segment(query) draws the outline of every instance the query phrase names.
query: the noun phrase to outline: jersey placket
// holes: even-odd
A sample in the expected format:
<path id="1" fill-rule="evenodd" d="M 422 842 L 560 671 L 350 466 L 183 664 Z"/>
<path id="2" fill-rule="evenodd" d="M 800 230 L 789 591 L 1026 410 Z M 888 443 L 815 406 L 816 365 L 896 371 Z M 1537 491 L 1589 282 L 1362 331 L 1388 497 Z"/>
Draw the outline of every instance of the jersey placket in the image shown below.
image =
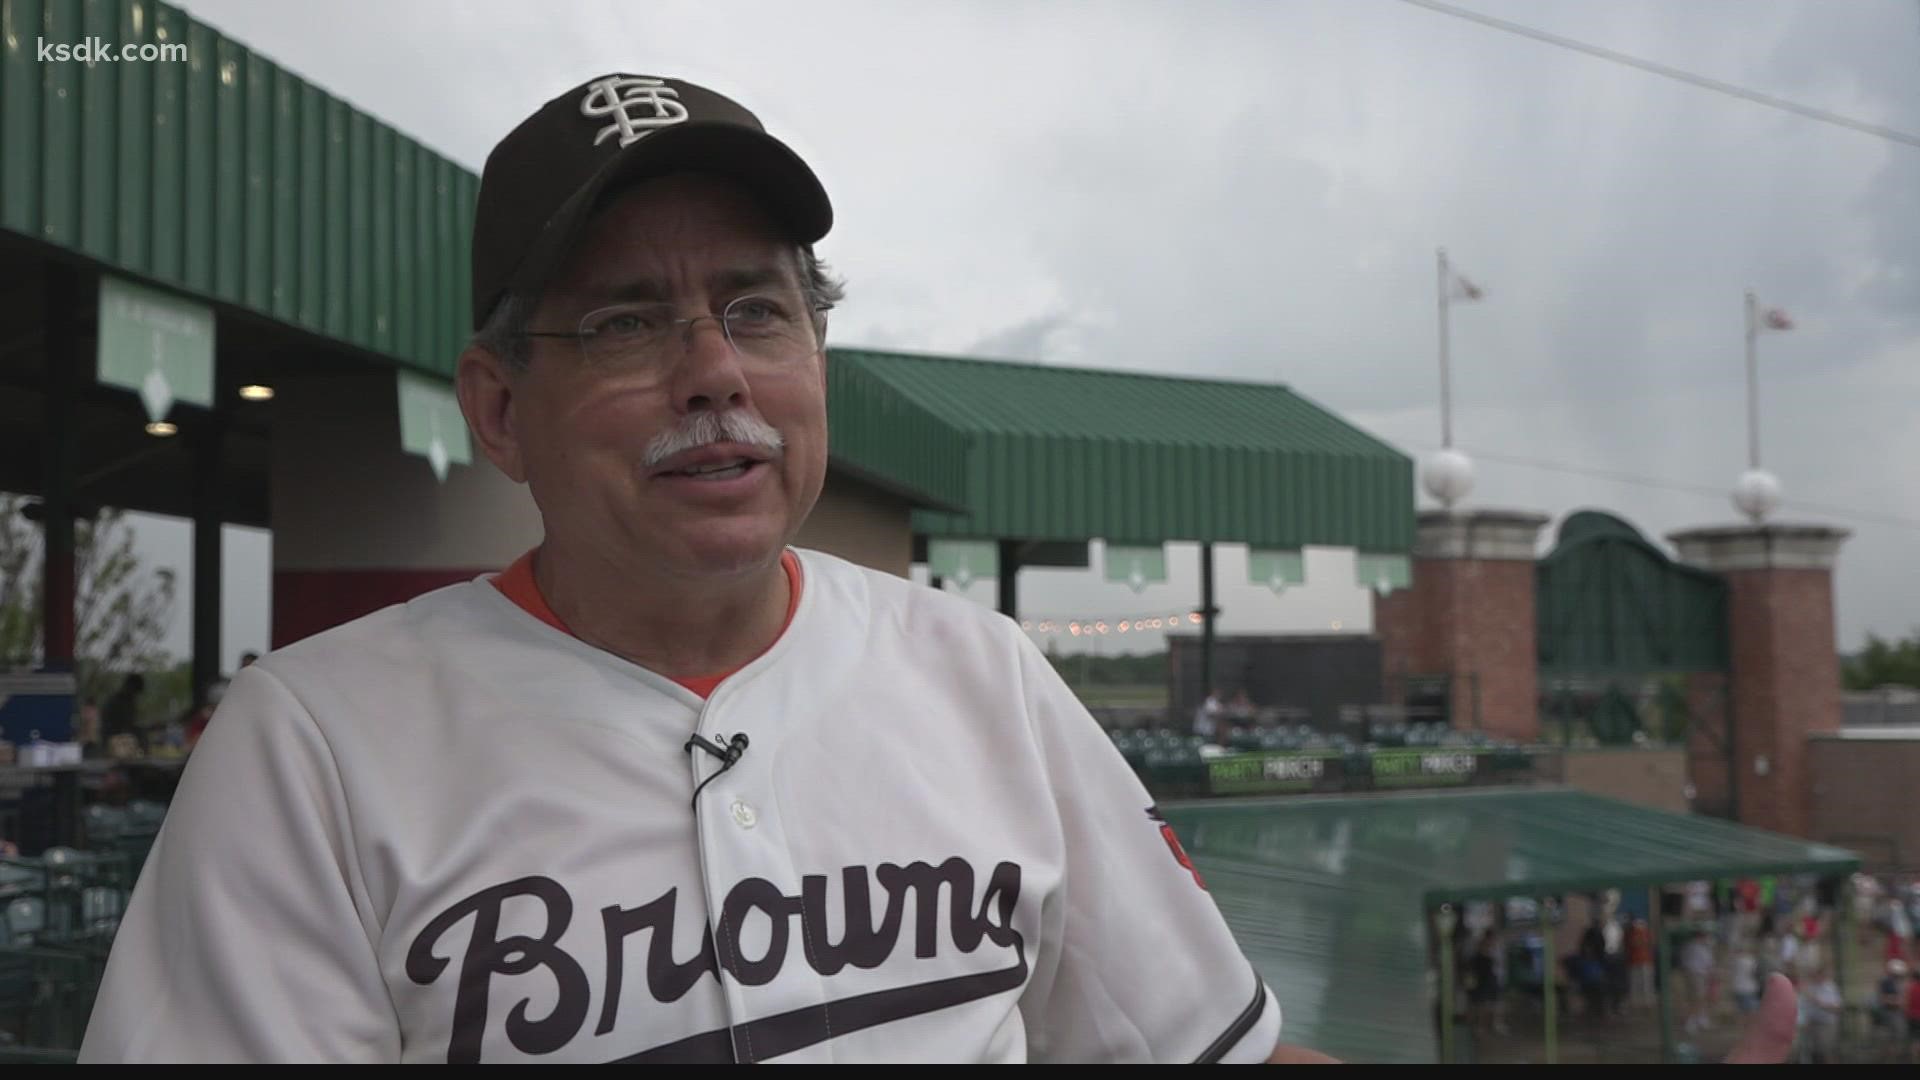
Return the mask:
<path id="1" fill-rule="evenodd" d="M 700 714 L 697 733 L 717 743 L 738 734 L 747 734 L 750 746 L 730 770 L 709 753 L 693 754 L 694 784 L 707 783 L 695 802 L 694 815 L 708 921 L 714 933 L 722 987 L 730 1019 L 736 1060 L 753 1063 L 779 1054 L 787 1062 L 829 1062 L 834 1059 L 827 1038 L 791 1050 L 795 1029 L 832 1027 L 825 982 L 808 961 L 807 920 L 802 909 L 803 884 L 773 794 L 774 766 L 784 732 L 777 703 L 756 706 L 751 681 L 730 680 L 714 690 Z M 774 723 L 755 723 L 765 717 L 775 717 Z"/>

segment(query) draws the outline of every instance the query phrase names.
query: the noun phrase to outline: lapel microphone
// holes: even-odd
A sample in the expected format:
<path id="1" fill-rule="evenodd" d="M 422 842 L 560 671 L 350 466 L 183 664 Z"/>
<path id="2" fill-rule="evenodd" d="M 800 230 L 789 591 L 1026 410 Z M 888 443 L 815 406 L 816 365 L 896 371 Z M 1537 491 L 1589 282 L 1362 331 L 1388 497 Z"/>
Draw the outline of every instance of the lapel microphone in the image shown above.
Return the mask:
<path id="1" fill-rule="evenodd" d="M 722 762 L 721 767 L 697 786 L 691 801 L 696 804 L 699 795 L 706 786 L 736 764 L 741 759 L 749 745 L 748 737 L 743 733 L 737 733 L 725 742 L 724 746 L 708 740 L 696 733 L 692 735 L 683 748 L 690 753 L 697 747 Z"/>

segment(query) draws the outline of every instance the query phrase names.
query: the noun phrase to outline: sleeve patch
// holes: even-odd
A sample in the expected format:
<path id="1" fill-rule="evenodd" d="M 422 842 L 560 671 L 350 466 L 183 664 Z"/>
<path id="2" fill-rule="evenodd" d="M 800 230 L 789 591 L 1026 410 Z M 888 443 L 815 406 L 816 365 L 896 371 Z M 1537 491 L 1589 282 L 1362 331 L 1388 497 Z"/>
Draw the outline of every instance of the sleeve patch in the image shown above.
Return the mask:
<path id="1" fill-rule="evenodd" d="M 1145 809 L 1149 819 L 1158 824 L 1159 830 L 1175 861 L 1192 876 L 1196 885 L 1203 891 L 1208 891 L 1202 877 L 1183 848 L 1175 832 L 1154 805 Z"/>

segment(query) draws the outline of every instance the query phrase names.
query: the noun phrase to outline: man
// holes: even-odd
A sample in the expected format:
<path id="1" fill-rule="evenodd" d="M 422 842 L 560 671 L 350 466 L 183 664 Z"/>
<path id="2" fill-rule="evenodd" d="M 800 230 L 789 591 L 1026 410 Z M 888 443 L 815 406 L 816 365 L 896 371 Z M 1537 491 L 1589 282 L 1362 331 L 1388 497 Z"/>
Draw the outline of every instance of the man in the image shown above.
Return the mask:
<path id="1" fill-rule="evenodd" d="M 561 1061 L 1264 1060 L 1275 1050 L 1279 1007 L 1236 945 L 1171 834 L 1097 726 L 1010 620 L 910 583 L 787 546 L 820 493 L 827 463 L 823 322 L 838 288 L 811 254 L 832 213 L 810 169 L 735 102 L 681 81 L 613 74 L 563 93 L 505 137 L 484 170 L 473 239 L 476 341 L 459 360 L 459 396 L 478 444 L 511 479 L 528 484 L 545 523 L 544 543 L 500 577 L 440 591 L 273 653 L 238 674 L 221 707 L 245 720 L 209 725 L 122 928 L 85 1044 L 84 1059 Z"/>
<path id="2" fill-rule="evenodd" d="M 1192 728 L 1194 734 L 1215 742 L 1224 742 L 1226 733 L 1221 730 L 1225 709 L 1218 689 L 1213 689 L 1196 710 Z"/>
<path id="3" fill-rule="evenodd" d="M 109 748 L 117 747 L 115 754 L 129 756 L 144 749 L 146 739 L 144 730 L 140 724 L 140 700 L 145 690 L 144 676 L 139 673 L 127 675 L 118 690 L 109 698 L 102 715 L 102 732 Z"/>
<path id="4" fill-rule="evenodd" d="M 1685 1029 L 1689 1033 L 1711 1029 L 1711 991 L 1715 960 L 1713 941 L 1705 932 L 1695 932 L 1681 951 L 1681 963 L 1688 985 L 1688 1017 Z"/>
<path id="5" fill-rule="evenodd" d="M 1908 965 L 1900 958 L 1886 961 L 1883 978 L 1878 982 L 1873 1018 L 1875 1028 L 1885 1032 L 1889 1042 L 1904 1049 L 1907 1030 L 1905 1006 L 1908 977 Z"/>
<path id="6" fill-rule="evenodd" d="M 1907 981 L 1904 1010 L 1905 1016 L 1909 1063 L 1920 1065 L 1920 975 L 1910 972 Z"/>
<path id="7" fill-rule="evenodd" d="M 1806 1041 L 1805 1050 L 1809 1064 L 1833 1064 L 1844 1001 L 1830 968 L 1822 967 L 1808 980 L 1803 996 L 1802 1009 L 1805 1015 Z"/>
<path id="8" fill-rule="evenodd" d="M 824 315 L 840 291 L 810 250 L 832 222 L 828 200 L 809 168 L 741 106 L 691 83 L 622 74 L 596 78 L 552 100 L 496 146 L 482 177 L 474 234 L 475 343 L 459 359 L 459 397 L 478 444 L 505 474 L 528 485 L 545 523 L 544 542 L 502 575 L 442 590 L 275 652 L 239 674 L 221 707 L 246 719 L 208 727 L 120 931 L 82 1059 L 733 1062 L 1312 1059 L 1278 1047 L 1279 1006 L 1239 951 L 1176 840 L 1095 723 L 1011 621 L 936 592 L 788 545 L 820 492 L 826 465 Z"/>
<path id="9" fill-rule="evenodd" d="M 1625 940 L 1630 982 L 1630 1001 L 1635 1009 L 1650 1010 L 1656 1006 L 1654 976 L 1654 947 L 1650 928 L 1645 918 L 1635 917 L 1626 934 Z"/>

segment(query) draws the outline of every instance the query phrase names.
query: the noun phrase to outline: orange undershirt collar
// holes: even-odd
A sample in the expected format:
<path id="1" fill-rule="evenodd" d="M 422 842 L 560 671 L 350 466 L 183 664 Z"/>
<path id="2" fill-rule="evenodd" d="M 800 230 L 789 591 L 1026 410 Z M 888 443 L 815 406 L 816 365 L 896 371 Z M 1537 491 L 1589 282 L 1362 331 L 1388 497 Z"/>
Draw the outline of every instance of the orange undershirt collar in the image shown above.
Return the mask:
<path id="1" fill-rule="evenodd" d="M 505 571 L 494 578 L 493 583 L 500 592 L 529 614 L 560 632 L 575 636 L 551 608 L 540 591 L 534 577 L 533 564 L 537 548 L 521 556 Z M 801 597 L 803 578 L 800 565 L 792 550 L 785 550 L 781 558 L 781 565 L 787 576 L 790 588 L 790 599 L 781 631 L 782 636 L 791 624 Z M 672 679 L 678 684 L 704 699 L 723 681 L 740 669 L 736 668 L 719 674 Z"/>

